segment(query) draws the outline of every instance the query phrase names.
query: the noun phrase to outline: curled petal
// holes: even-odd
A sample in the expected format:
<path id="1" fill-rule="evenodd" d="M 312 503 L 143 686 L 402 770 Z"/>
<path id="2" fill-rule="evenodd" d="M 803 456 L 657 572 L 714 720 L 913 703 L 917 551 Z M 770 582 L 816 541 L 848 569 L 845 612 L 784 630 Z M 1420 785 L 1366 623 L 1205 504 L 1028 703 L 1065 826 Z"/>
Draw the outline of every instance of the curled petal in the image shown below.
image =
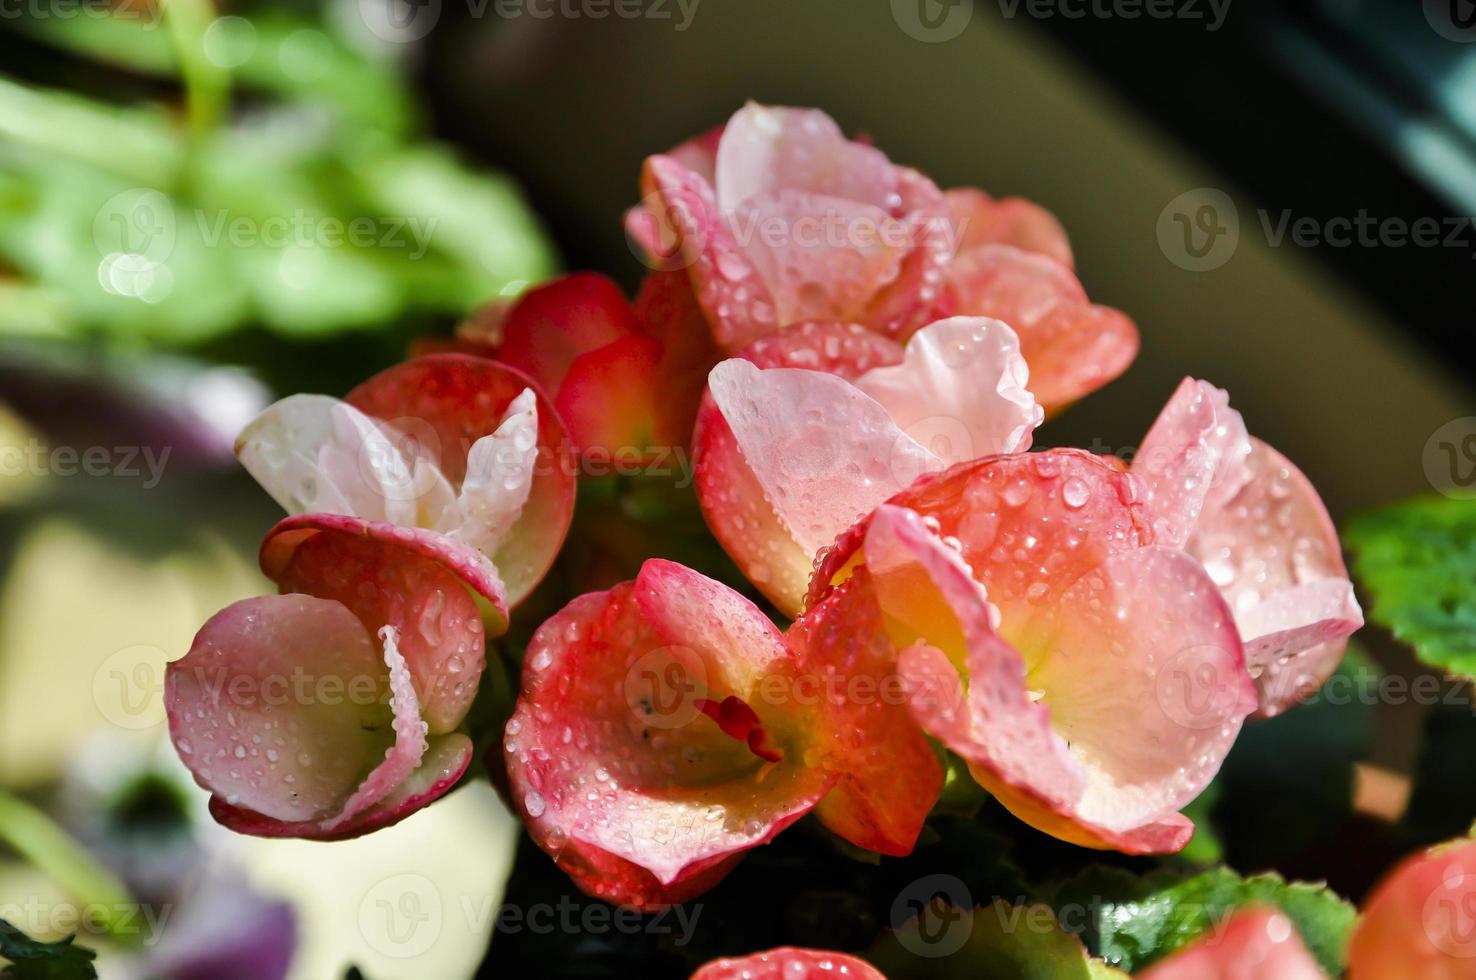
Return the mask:
<path id="1" fill-rule="evenodd" d="M 822 716 L 821 727 L 832 736 L 821 743 L 822 766 L 841 774 L 837 783 L 816 809 L 816 816 L 831 830 L 859 847 L 898 857 L 910 853 L 927 816 L 942 790 L 944 774 L 936 753 L 911 718 L 897 668 L 897 652 L 880 622 L 881 612 L 866 569 L 861 569 L 818 606 L 799 619 L 787 633 L 787 642 L 796 653 L 806 677 L 812 678 Z"/>
<path id="2" fill-rule="evenodd" d="M 1476 957 L 1476 842 L 1463 839 L 1437 846 L 1407 858 L 1377 886 L 1364 905 L 1349 945 L 1349 977 L 1353 980 L 1379 980 L 1396 977 L 1448 980 L 1471 977 Z"/>
<path id="3" fill-rule="evenodd" d="M 899 429 L 879 403 L 839 377 L 819 372 L 786 368 L 763 370 L 742 359 L 729 359 L 713 369 L 709 379 L 710 392 L 771 507 L 803 552 L 813 555 L 880 502 L 940 464 L 938 459 Z"/>
<path id="4" fill-rule="evenodd" d="M 556 405 L 571 434 L 585 455 L 602 455 L 606 458 L 650 460 L 661 452 L 686 444 L 686 433 L 664 426 L 664 400 L 668 395 L 661 376 L 662 346 L 654 338 L 633 334 L 575 359 L 557 396 Z"/>
<path id="5" fill-rule="evenodd" d="M 299 592 L 334 600 L 353 612 L 368 630 L 388 626 L 396 631 L 396 647 L 405 660 L 431 734 L 444 734 L 459 725 L 474 699 L 485 660 L 484 622 L 478 602 L 494 608 L 500 593 L 473 591 L 493 587 L 489 563 L 480 553 L 433 533 L 327 515 L 307 515 L 282 521 L 268 533 L 261 552 L 262 568 L 284 593 Z"/>
<path id="6" fill-rule="evenodd" d="M 466 467 L 454 510 L 448 507 L 435 527 L 451 537 L 469 544 L 483 554 L 494 554 L 499 544 L 506 539 L 526 508 L 537 461 L 537 420 L 536 397 L 532 388 L 525 388 L 507 407 L 497 428 L 492 434 L 478 439 L 469 450 Z"/>
<path id="7" fill-rule="evenodd" d="M 353 612 L 329 599 L 290 593 L 245 600 L 226 608 L 206 622 L 186 656 L 168 666 L 165 691 L 172 740 L 199 784 L 214 794 L 213 806 L 225 814 L 245 814 L 238 829 L 266 825 L 298 837 L 341 837 L 363 832 L 385 818 L 381 808 L 423 761 L 428 745 L 416 695 L 392 628 L 381 631 L 382 652 Z"/>
<path id="8" fill-rule="evenodd" d="M 814 736 L 815 714 L 781 695 L 792 685 L 794 660 L 774 627 L 755 607 L 726 587 L 673 563 L 652 559 L 633 582 L 577 598 L 540 628 L 525 654 L 522 692 L 506 730 L 505 750 L 512 795 L 534 839 L 590 894 L 614 902 L 649 909 L 691 898 L 721 879 L 746 849 L 762 844 L 812 808 L 835 778 L 805 762 L 805 749 Z"/>
<path id="9" fill-rule="evenodd" d="M 915 333 L 906 345 L 903 364 L 871 369 L 856 380 L 855 385 L 882 405 L 899 427 L 946 462 L 955 463 L 991 455 L 1028 450 L 1034 429 L 1044 416 L 1028 389 L 1028 370 L 1014 332 L 1003 322 L 984 318 L 956 317 L 933 322 Z"/>
<path id="10" fill-rule="evenodd" d="M 1244 638 L 1248 663 L 1261 694 L 1261 712 L 1273 716 L 1317 689 L 1335 670 L 1346 649 L 1346 638 L 1363 624 L 1362 613 L 1354 597 L 1335 528 L 1314 488 L 1301 472 L 1274 449 L 1253 438 L 1245 465 L 1249 476 L 1236 494 L 1221 506 L 1203 511 L 1186 549 L 1201 560 L 1230 605 Z"/>
<path id="11" fill-rule="evenodd" d="M 1251 477 L 1246 461 L 1251 452 L 1251 442 L 1240 414 L 1230 407 L 1228 393 L 1205 382 L 1186 377 L 1175 392 L 1144 439 L 1132 463 L 1132 471 L 1143 480 L 1154 515 L 1155 531 L 1161 544 L 1181 547 L 1189 538 L 1203 509 L 1218 509 L 1238 492 Z"/>
<path id="12" fill-rule="evenodd" d="M 1199 794 L 1220 765 L 1254 700 L 1229 612 L 1196 562 L 1179 552 L 1151 546 L 1114 555 L 1068 584 L 1051 610 L 1007 641 L 999 631 L 1011 627 L 1008 610 L 997 628 L 996 613 L 968 566 L 910 511 L 885 505 L 873 516 L 865 537 L 865 568 L 871 572 L 894 642 L 907 643 L 900 660 L 917 722 L 967 760 L 977 779 L 1018 815 L 1046 832 L 1090 846 L 1143 850 L 1157 843 L 1184 843 L 1183 820 L 1174 812 Z"/>
<path id="13" fill-rule="evenodd" d="M 1326 976 L 1303 942 L 1295 925 L 1283 912 L 1271 907 L 1249 907 L 1236 911 L 1193 943 L 1136 975 L 1142 980 L 1259 980 L 1266 977 L 1281 980 L 1326 980 Z M 1411 977 L 1425 974 L 1405 973 Z M 1389 977 L 1402 975 L 1390 972 Z"/>
<path id="14" fill-rule="evenodd" d="M 1138 351 L 1138 333 L 1130 319 L 1118 311 L 1089 303 L 1081 285 L 1069 269 L 1053 259 L 1006 245 L 988 245 L 969 250 L 956 258 L 948 269 L 948 299 L 944 307 L 954 314 L 992 317 L 1007 322 L 1019 336 L 1022 352 L 1029 365 L 1032 392 L 1048 412 L 1071 403 L 1123 373 Z"/>
<path id="15" fill-rule="evenodd" d="M 520 372 L 490 359 L 458 354 L 436 354 L 410 360 L 374 376 L 349 393 L 347 401 L 364 412 L 390 424 L 455 486 L 462 485 L 473 445 L 498 429 L 514 399 L 527 389 L 531 381 Z M 491 557 L 505 582 L 510 603 L 516 605 L 544 575 L 562 543 L 572 516 L 575 474 L 569 463 L 569 440 L 556 410 L 536 390 L 537 454 L 525 507 Z"/>
<path id="16" fill-rule="evenodd" d="M 783 947 L 743 957 L 718 959 L 705 964 L 693 974 L 691 980 L 843 980 L 886 980 L 882 974 L 863 960 L 846 954 L 790 947 Z"/>
<path id="17" fill-rule="evenodd" d="M 998 244 L 1013 246 L 1023 251 L 1044 255 L 1057 261 L 1070 270 L 1074 265 L 1074 259 L 1065 229 L 1050 212 L 1031 201 L 1021 198 L 995 199 L 975 188 L 948 189 L 945 196 L 958 238 L 955 255 L 980 246 Z"/>

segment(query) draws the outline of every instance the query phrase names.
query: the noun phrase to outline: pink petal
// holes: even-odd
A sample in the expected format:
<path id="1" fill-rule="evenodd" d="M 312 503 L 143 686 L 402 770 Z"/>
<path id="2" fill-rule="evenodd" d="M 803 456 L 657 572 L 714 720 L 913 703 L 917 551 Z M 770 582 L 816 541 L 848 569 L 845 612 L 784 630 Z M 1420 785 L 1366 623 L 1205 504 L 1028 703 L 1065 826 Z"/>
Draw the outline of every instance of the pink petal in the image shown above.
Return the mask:
<path id="1" fill-rule="evenodd" d="M 1132 470 L 1145 484 L 1159 542 L 1180 547 L 1188 540 L 1204 507 L 1217 508 L 1236 494 L 1251 476 L 1245 462 L 1252 449 L 1241 415 L 1230 407 L 1228 393 L 1205 382 L 1186 377 L 1159 415 L 1132 461 Z"/>
<path id="2" fill-rule="evenodd" d="M 908 339 L 902 365 L 873 368 L 856 380 L 855 385 L 882 405 L 899 427 L 946 462 L 956 463 L 991 455 L 1028 450 L 1034 428 L 1043 420 L 1043 413 L 1027 389 L 1028 371 L 1014 333 L 1004 322 L 983 318 L 955 317 L 930 323 Z"/>
<path id="3" fill-rule="evenodd" d="M 299 592 L 337 601 L 355 614 L 368 630 L 391 626 L 397 633 L 396 647 L 404 657 L 431 734 L 444 734 L 459 726 L 474 699 L 486 658 L 483 620 L 476 600 L 459 570 L 487 566 L 480 554 L 429 532 L 415 532 L 389 525 L 320 521 L 315 524 L 300 518 L 280 522 L 263 544 L 263 568 L 283 592 Z"/>
<path id="4" fill-rule="evenodd" d="M 762 370 L 742 359 L 729 359 L 712 370 L 708 387 L 771 506 L 803 551 L 813 555 L 880 502 L 912 482 L 917 475 L 938 467 L 937 459 L 898 428 L 881 405 L 839 377 L 819 372 L 785 368 Z"/>
<path id="5" fill-rule="evenodd" d="M 1277 980 L 1326 980 L 1326 976 L 1304 944 L 1293 922 L 1283 913 L 1272 907 L 1251 907 L 1235 911 L 1194 942 L 1137 975 L 1142 980 L 1261 980 L 1268 977 Z"/>
<path id="6" fill-rule="evenodd" d="M 685 900 L 712 886 L 748 848 L 765 842 L 813 807 L 836 778 L 805 763 L 804 745 L 813 737 L 814 713 L 773 695 L 763 684 L 777 677 L 780 692 L 791 689 L 794 661 L 774 627 L 754 606 L 724 587 L 674 563 L 651 560 L 635 581 L 577 598 L 542 626 L 525 653 L 522 692 L 506 731 L 505 750 L 512 795 L 534 839 L 591 895 L 645 909 Z M 772 762 L 750 748 L 750 740 L 730 737 L 702 709 L 703 702 L 721 703 L 736 697 L 751 708 L 781 762 Z"/>
<path id="7" fill-rule="evenodd" d="M 948 270 L 948 312 L 959 315 L 987 316 L 1005 321 L 1018 333 L 1023 354 L 1030 367 L 1031 391 L 1048 412 L 1073 402 L 1123 373 L 1136 355 L 1139 335 L 1131 321 L 1117 310 L 1090 304 L 1079 282 L 1067 267 L 1049 258 L 1006 245 L 988 245 L 969 250 L 956 258 Z"/>
<path id="8" fill-rule="evenodd" d="M 784 947 L 742 957 L 719 959 L 705 964 L 693 974 L 691 980 L 886 980 L 883 975 L 863 960 L 850 955 L 825 951 Z"/>
<path id="9" fill-rule="evenodd" d="M 897 669 L 897 652 L 882 626 L 876 594 L 864 568 L 796 622 L 786 636 L 819 700 L 823 729 L 833 735 L 821 744 L 822 766 L 842 775 L 815 811 L 824 826 L 859 847 L 897 856 L 909 854 L 943 785 L 943 769 L 927 738 L 910 717 Z"/>
<path id="10" fill-rule="evenodd" d="M 501 325 L 501 338 L 496 351 L 497 360 L 531 377 L 551 400 L 556 397 L 572 363 L 580 356 L 636 333 L 637 325 L 629 303 L 618 286 L 604 275 L 579 271 L 540 285 L 519 296 Z"/>
<path id="11" fill-rule="evenodd" d="M 1346 637 L 1362 625 L 1362 614 L 1352 594 L 1336 530 L 1313 486 L 1299 470 L 1272 448 L 1252 437 L 1252 449 L 1246 461 L 1247 481 L 1224 505 L 1203 511 L 1186 549 L 1201 560 L 1230 605 L 1241 628 L 1252 672 L 1256 674 L 1264 714 L 1277 714 L 1319 686 L 1334 672 L 1346 648 Z"/>
<path id="12" fill-rule="evenodd" d="M 472 445 L 497 429 L 510 403 L 530 385 L 530 379 L 510 367 L 485 358 L 459 354 L 435 354 L 404 362 L 371 378 L 350 392 L 346 399 L 361 411 L 387 422 L 413 439 L 454 485 L 461 485 Z M 545 397 L 537 397 L 538 457 L 526 507 L 492 558 L 507 588 L 510 603 L 516 606 L 547 572 L 564 539 L 572 516 L 575 476 L 570 443 L 559 416 Z"/>
<path id="13" fill-rule="evenodd" d="M 390 793 L 415 767 L 426 750 L 425 730 L 403 660 L 388 641 L 381 656 L 361 623 L 341 604 L 325 599 L 295 594 L 254 598 L 231 605 L 205 623 L 185 657 L 168 666 L 165 694 L 173 742 L 198 782 L 231 807 L 248 810 L 267 820 L 303 825 L 311 833 L 333 834 Z"/>
<path id="14" fill-rule="evenodd" d="M 718 204 L 726 213 L 758 196 L 789 189 L 852 201 L 886 211 L 895 206 L 896 182 L 893 166 L 879 150 L 847 139 L 833 120 L 821 110 L 763 106 L 750 102 L 730 119 L 721 136 L 717 151 L 713 184 Z"/>
<path id="15" fill-rule="evenodd" d="M 1385 980 L 1389 978 L 1419 978 L 1423 980 L 1466 980 L 1472 976 L 1476 958 L 1476 843 L 1464 837 L 1415 854 L 1398 865 L 1367 898 L 1349 944 L 1349 980 Z"/>
<path id="16" fill-rule="evenodd" d="M 1073 255 L 1065 229 L 1051 213 L 1033 202 L 1022 198 L 994 199 L 982 191 L 974 188 L 949 189 L 945 195 L 958 240 L 954 255 L 979 246 L 1001 244 L 1052 258 L 1070 270 L 1074 266 Z"/>

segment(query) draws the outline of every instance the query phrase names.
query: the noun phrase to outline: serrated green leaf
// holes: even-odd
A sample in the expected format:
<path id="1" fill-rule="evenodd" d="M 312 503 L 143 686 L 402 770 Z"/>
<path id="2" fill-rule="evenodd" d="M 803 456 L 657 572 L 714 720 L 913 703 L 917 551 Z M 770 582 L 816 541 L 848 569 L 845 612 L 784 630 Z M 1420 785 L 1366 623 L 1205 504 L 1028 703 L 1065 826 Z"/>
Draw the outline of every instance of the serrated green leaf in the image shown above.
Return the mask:
<path id="1" fill-rule="evenodd" d="M 1177 950 L 1213 928 L 1232 910 L 1249 905 L 1276 905 L 1293 920 L 1311 952 L 1330 975 L 1342 975 L 1348 938 L 1356 913 L 1354 907 L 1322 885 L 1286 881 L 1276 874 L 1263 874 L 1243 879 L 1225 867 L 1177 881 L 1161 875 L 1140 878 L 1119 869 L 1094 867 L 1059 888 L 1053 903 L 1060 918 L 1069 925 L 1085 919 L 1084 939 L 1091 950 L 1112 965 L 1133 973 Z"/>
<path id="2" fill-rule="evenodd" d="M 1397 638 L 1412 645 L 1419 659 L 1454 674 L 1476 678 L 1476 500 L 1426 496 L 1359 517 L 1348 528 L 1345 536 L 1354 552 L 1354 570 L 1374 599 L 1369 618 L 1391 630 Z"/>
<path id="3" fill-rule="evenodd" d="M 0 961 L 9 960 L 9 964 L 0 969 L 0 977 L 4 980 L 95 980 L 98 975 L 92 963 L 96 953 L 74 944 L 75 935 L 56 942 L 44 942 L 33 939 L 4 919 L 0 919 Z"/>

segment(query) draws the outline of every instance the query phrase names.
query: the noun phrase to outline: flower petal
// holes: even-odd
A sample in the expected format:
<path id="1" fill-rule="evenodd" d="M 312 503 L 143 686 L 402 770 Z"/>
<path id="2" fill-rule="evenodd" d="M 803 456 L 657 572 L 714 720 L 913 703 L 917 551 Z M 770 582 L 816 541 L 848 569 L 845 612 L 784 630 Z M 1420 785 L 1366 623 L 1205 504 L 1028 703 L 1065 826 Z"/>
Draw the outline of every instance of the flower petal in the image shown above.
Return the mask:
<path id="1" fill-rule="evenodd" d="M 501 324 L 501 340 L 496 349 L 497 360 L 526 374 L 538 384 L 545 395 L 554 399 L 576 358 L 634 334 L 638 330 L 632 309 L 619 287 L 609 278 L 592 272 L 577 272 L 553 280 L 526 291 L 514 304 Z"/>
<path id="2" fill-rule="evenodd" d="M 426 750 L 425 729 L 404 662 L 387 635 L 382 658 L 363 626 L 345 606 L 327 599 L 290 594 L 244 600 L 225 609 L 205 623 L 186 657 L 168 665 L 165 694 L 172 740 L 199 783 L 229 805 L 277 822 L 302 825 L 305 836 L 336 833 L 385 796 L 413 770 Z"/>
<path id="3" fill-rule="evenodd" d="M 984 318 L 956 317 L 933 322 L 916 333 L 908 340 L 902 365 L 872 368 L 856 380 L 855 385 L 882 405 L 901 429 L 949 464 L 991 455 L 1028 450 L 1034 429 L 1043 420 L 1043 413 L 1028 390 L 1028 370 L 1014 332 L 1001 321 Z"/>
<path id="4" fill-rule="evenodd" d="M 842 775 L 815 811 L 824 826 L 859 847 L 896 856 L 909 854 L 943 785 L 943 768 L 925 736 L 911 718 L 897 670 L 897 652 L 882 625 L 880 609 L 866 570 L 862 568 L 815 609 L 798 619 L 785 638 L 800 660 L 802 672 L 816 690 L 821 712 L 821 728 L 831 736 L 821 743 L 822 766 Z"/>
<path id="5" fill-rule="evenodd" d="M 655 460 L 659 453 L 687 443 L 687 433 L 670 431 L 664 424 L 663 400 L 669 396 L 660 373 L 662 362 L 662 345 L 652 337 L 632 335 L 580 356 L 573 363 L 555 402 L 574 440 L 586 457 L 594 454 L 609 459 Z"/>
<path id="6" fill-rule="evenodd" d="M 407 662 L 417 697 L 432 734 L 443 734 L 458 727 L 474 699 L 486 658 L 483 619 L 469 586 L 475 582 L 458 574 L 460 568 L 487 564 L 480 554 L 428 532 L 414 532 L 388 525 L 309 523 L 300 518 L 282 522 L 270 532 L 263 548 L 263 568 L 283 592 L 298 592 L 334 600 L 354 613 L 367 630 L 388 626 L 396 632 L 395 647 Z"/>
<path id="7" fill-rule="evenodd" d="M 375 375 L 349 393 L 347 400 L 364 412 L 385 421 L 414 440 L 454 485 L 462 483 L 472 445 L 497 429 L 509 404 L 531 384 L 524 374 L 487 358 L 456 354 L 436 354 L 408 361 Z M 516 605 L 543 577 L 562 544 L 572 516 L 575 474 L 569 463 L 569 441 L 560 418 L 545 397 L 537 397 L 538 457 L 526 507 L 492 558 L 506 586 L 510 603 Z"/>
<path id="8" fill-rule="evenodd" d="M 813 555 L 881 501 L 911 483 L 916 476 L 937 467 L 940 461 L 899 429 L 882 406 L 841 378 L 813 371 L 783 368 L 763 371 L 743 359 L 731 359 L 715 367 L 708 385 L 740 448 L 778 515 L 803 549 Z"/>
<path id="9" fill-rule="evenodd" d="M 700 968 L 692 975 L 691 980 L 839 980 L 886 980 L 882 974 L 863 960 L 846 954 L 790 947 L 783 947 L 742 957 L 713 960 Z"/>
<path id="10" fill-rule="evenodd" d="M 804 744 L 813 736 L 814 718 L 786 699 L 776 707 L 762 684 L 775 676 L 787 690 L 794 662 L 774 626 L 749 602 L 711 579 L 669 562 L 649 560 L 635 581 L 577 598 L 540 628 L 525 654 L 521 696 L 507 727 L 504 745 L 512 794 L 532 835 L 584 891 L 609 901 L 648 909 L 684 900 L 712 886 L 748 848 L 765 842 L 816 805 L 835 777 L 805 763 Z M 764 753 L 749 748 L 754 738 L 728 735 L 703 708 L 732 698 L 745 702 L 764 732 Z"/>
<path id="11" fill-rule="evenodd" d="M 1245 463 L 1251 452 L 1251 442 L 1240 413 L 1230 407 L 1228 393 L 1205 382 L 1186 377 L 1159 415 L 1133 459 L 1131 470 L 1144 481 L 1159 543 L 1180 547 L 1189 539 L 1202 510 L 1223 506 L 1252 476 Z"/>
<path id="12" fill-rule="evenodd" d="M 1253 438 L 1245 466 L 1249 476 L 1238 492 L 1223 505 L 1203 511 L 1186 549 L 1202 561 L 1231 606 L 1245 642 L 1248 663 L 1261 692 L 1263 714 L 1277 714 L 1317 688 L 1334 672 L 1346 649 L 1346 637 L 1362 625 L 1363 616 L 1352 593 L 1338 535 L 1316 491 L 1302 473 L 1274 449 Z"/>
<path id="13" fill-rule="evenodd" d="M 1263 977 L 1278 980 L 1326 980 L 1326 976 L 1303 942 L 1295 925 L 1285 914 L 1273 907 L 1247 907 L 1234 912 L 1224 921 L 1186 947 L 1138 974 L 1139 980 L 1258 980 Z M 1414 977 L 1415 972 L 1402 975 Z"/>
<path id="14" fill-rule="evenodd" d="M 1051 258 L 1026 252 L 1008 245 L 986 245 L 960 254 L 949 267 L 947 311 L 954 314 L 993 317 L 1007 322 L 1019 336 L 1022 352 L 1029 365 L 1032 392 L 1048 412 L 1069 404 L 1123 373 L 1138 351 L 1138 333 L 1131 320 L 1118 311 L 1089 303 L 1084 290 L 1068 268 Z"/>
<path id="15" fill-rule="evenodd" d="M 454 509 L 448 507 L 436 528 L 485 554 L 494 554 L 525 510 L 532 485 L 537 458 L 538 431 L 536 397 L 532 388 L 525 388 L 507 407 L 495 432 L 477 440 L 469 450 L 466 468 Z"/>
<path id="16" fill-rule="evenodd" d="M 1444 980 L 1470 977 L 1476 958 L 1476 842 L 1461 838 L 1408 857 L 1376 887 L 1366 901 L 1349 943 L 1349 980 L 1381 980 L 1398 977 Z"/>
<path id="17" fill-rule="evenodd" d="M 958 238 L 955 255 L 983 245 L 1003 244 L 1052 258 L 1070 270 L 1074 266 L 1074 259 L 1065 229 L 1049 211 L 1024 198 L 995 199 L 977 188 L 959 188 L 946 191 L 945 196 Z"/>

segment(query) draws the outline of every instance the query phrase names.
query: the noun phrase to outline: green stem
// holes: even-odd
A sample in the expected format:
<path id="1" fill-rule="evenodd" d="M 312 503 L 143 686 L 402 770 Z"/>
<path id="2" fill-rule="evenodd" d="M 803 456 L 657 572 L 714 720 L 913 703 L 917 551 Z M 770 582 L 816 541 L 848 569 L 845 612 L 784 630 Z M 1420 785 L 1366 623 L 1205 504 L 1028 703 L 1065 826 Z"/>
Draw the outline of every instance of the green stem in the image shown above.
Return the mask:
<path id="1" fill-rule="evenodd" d="M 211 0 L 165 0 L 163 5 L 164 19 L 174 44 L 186 94 L 186 116 L 189 128 L 195 134 L 206 132 L 216 124 L 223 114 L 229 94 L 231 81 L 229 72 L 211 60 L 205 53 L 204 34 L 216 17 Z"/>
<path id="2" fill-rule="evenodd" d="M 166 187 L 180 164 L 179 148 L 163 116 L 147 111 L 112 109 L 68 93 L 31 89 L 0 75 L 0 134 L 27 148 L 72 157 L 145 183 L 163 182 Z"/>
<path id="3" fill-rule="evenodd" d="M 87 912 L 95 917 L 97 924 L 123 941 L 137 940 L 138 932 L 131 913 L 136 906 L 123 883 L 39 809 L 0 789 L 0 839 L 43 872 Z"/>

